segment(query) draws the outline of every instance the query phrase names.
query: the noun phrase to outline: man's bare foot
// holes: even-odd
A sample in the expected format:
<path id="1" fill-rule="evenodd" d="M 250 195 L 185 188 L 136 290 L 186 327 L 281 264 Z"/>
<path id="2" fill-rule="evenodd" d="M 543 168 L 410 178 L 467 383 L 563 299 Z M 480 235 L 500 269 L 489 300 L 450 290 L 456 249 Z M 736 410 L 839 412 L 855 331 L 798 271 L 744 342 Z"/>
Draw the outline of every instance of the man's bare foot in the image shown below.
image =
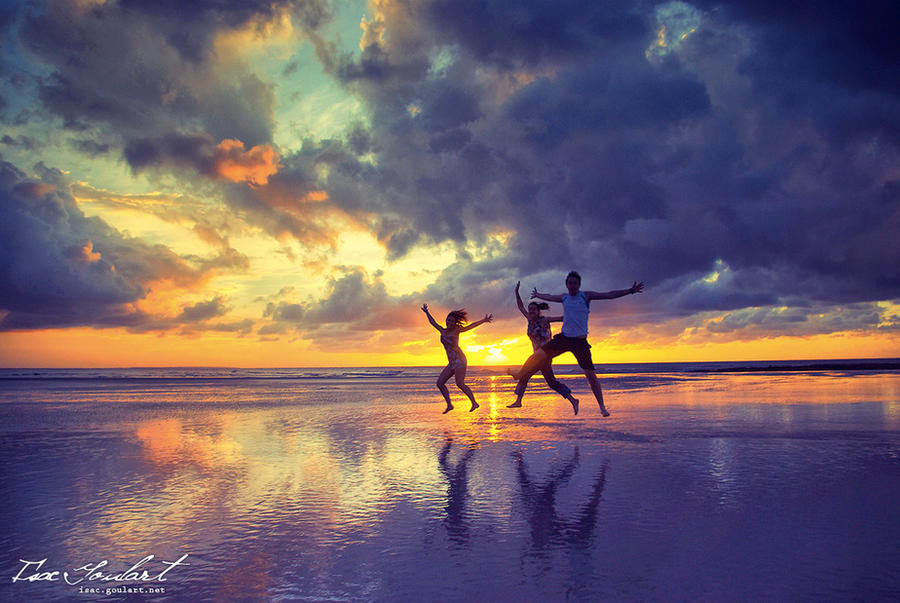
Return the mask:
<path id="1" fill-rule="evenodd" d="M 522 407 L 522 405 L 520 401 L 517 401 L 512 404 L 508 405 L 507 408 L 518 408 Z"/>
<path id="2" fill-rule="evenodd" d="M 473 401 L 469 412 L 471 412 L 475 410 L 481 406 L 477 403 Z"/>
<path id="3" fill-rule="evenodd" d="M 601 407 L 600 409 L 603 417 L 609 417 L 610 415 L 609 411 L 604 407 Z"/>
<path id="4" fill-rule="evenodd" d="M 577 416 L 579 411 L 579 401 L 577 398 L 571 397 L 570 396 L 569 400 L 572 405 L 574 411 L 574 415 Z"/>
<path id="5" fill-rule="evenodd" d="M 442 414 L 445 414 L 449 412 L 455 408 L 450 404 L 448 404 L 446 408 L 443 412 Z"/>
<path id="6" fill-rule="evenodd" d="M 513 379 L 517 380 L 519 379 L 519 375 L 518 371 L 512 368 L 508 368 L 507 370 L 507 374 L 514 378 Z"/>

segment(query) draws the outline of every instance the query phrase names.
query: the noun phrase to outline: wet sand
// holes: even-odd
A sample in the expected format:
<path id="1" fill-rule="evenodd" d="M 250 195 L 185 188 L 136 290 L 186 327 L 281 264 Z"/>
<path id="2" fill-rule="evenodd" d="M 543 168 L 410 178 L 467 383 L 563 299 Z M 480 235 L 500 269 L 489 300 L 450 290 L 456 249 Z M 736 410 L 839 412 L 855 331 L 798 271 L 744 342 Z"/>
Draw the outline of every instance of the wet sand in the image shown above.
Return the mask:
<path id="1" fill-rule="evenodd" d="M 900 596 L 900 510 L 900 375 L 891 372 L 859 374 L 608 374 L 602 377 L 612 418 L 602 419 L 582 378 L 563 376 L 581 400 L 581 414 L 573 418 L 569 404 L 534 379 L 521 409 L 507 409 L 514 383 L 498 372 L 475 371 L 469 382 L 483 408 L 469 414 L 461 392 L 450 388 L 458 409 L 447 415 L 428 369 L 403 375 L 309 379 L 72 379 L 0 382 L 0 452 L 4 459 L 0 598 L 104 600 L 520 600 L 881 600 Z M 106 577 L 121 574 L 148 556 L 146 581 L 92 579 L 84 566 L 107 560 Z M 84 594 L 80 589 L 164 588 L 161 594 Z"/>

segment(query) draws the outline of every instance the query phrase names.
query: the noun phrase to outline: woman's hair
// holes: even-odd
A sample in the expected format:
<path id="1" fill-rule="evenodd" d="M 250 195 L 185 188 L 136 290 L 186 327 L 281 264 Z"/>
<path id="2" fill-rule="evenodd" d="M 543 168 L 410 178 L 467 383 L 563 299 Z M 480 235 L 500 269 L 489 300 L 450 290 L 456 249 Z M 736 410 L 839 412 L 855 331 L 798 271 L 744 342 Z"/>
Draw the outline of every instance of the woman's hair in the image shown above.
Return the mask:
<path id="1" fill-rule="evenodd" d="M 571 277 L 572 277 L 576 278 L 580 287 L 582 281 L 581 276 L 578 272 L 573 270 L 566 276 L 566 280 L 567 280 Z"/>
<path id="2" fill-rule="evenodd" d="M 467 321 L 467 313 L 465 309 L 460 309 L 449 312 L 447 316 L 448 319 L 452 319 L 454 323 L 458 325 L 464 325 Z"/>
<path id="3" fill-rule="evenodd" d="M 532 301 L 528 304 L 529 309 L 532 305 L 536 306 L 539 310 L 545 310 L 549 309 L 549 305 L 545 302 L 540 302 L 540 303 Z"/>

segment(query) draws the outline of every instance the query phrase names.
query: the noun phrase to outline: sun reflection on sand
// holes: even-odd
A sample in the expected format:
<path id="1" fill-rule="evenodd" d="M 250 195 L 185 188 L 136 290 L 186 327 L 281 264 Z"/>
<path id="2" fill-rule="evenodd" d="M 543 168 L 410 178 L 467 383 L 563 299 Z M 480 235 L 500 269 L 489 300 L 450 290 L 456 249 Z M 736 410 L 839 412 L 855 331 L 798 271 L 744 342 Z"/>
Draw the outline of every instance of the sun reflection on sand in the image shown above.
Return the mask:
<path id="1" fill-rule="evenodd" d="M 105 509 L 111 523 L 128 524 L 146 511 L 145 504 L 166 509 L 164 522 L 170 532 L 174 527 L 186 536 L 204 512 L 204 502 L 214 501 L 223 516 L 239 515 L 250 509 L 261 513 L 302 512 L 308 521 L 314 515 L 318 533 L 327 534 L 338 526 L 367 533 L 377 528 L 379 514 L 391 506 L 391 492 L 398 488 L 434 495 L 440 476 L 428 445 L 422 437 L 408 434 L 393 434 L 378 442 L 365 442 L 360 450 L 353 450 L 323 429 L 302 427 L 273 419 L 271 412 L 245 413 L 238 422 L 233 417 L 208 414 L 192 424 L 176 418 L 158 419 L 141 423 L 135 431 L 146 457 L 160 467 L 159 472 L 164 476 L 153 499 Z M 307 534 L 314 542 L 316 534 Z"/>
<path id="2" fill-rule="evenodd" d="M 164 464 L 187 461 L 209 466 L 235 463 L 240 457 L 239 444 L 230 436 L 199 434 L 185 429 L 182 421 L 176 418 L 169 418 L 148 421 L 142 424 L 136 431 L 137 436 L 145 446 L 149 458 L 157 463 Z M 218 419 L 224 424 L 233 421 L 234 415 L 225 414 Z"/>
<path id="3" fill-rule="evenodd" d="M 489 426 L 488 436 L 491 441 L 498 441 L 500 431 L 497 424 L 499 413 L 500 400 L 497 394 L 498 387 L 496 376 L 491 376 L 490 381 L 488 406 L 489 410 L 488 416 Z"/>

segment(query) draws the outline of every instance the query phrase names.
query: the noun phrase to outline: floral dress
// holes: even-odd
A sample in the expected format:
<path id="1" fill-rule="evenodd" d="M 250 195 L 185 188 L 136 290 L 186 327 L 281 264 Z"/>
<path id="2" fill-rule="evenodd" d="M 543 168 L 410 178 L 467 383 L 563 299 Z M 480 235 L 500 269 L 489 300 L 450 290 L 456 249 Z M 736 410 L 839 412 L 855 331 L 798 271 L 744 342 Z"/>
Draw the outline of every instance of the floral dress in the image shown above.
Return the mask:
<path id="1" fill-rule="evenodd" d="M 531 341 L 535 351 L 540 348 L 552 338 L 551 333 L 551 324 L 549 318 L 544 316 L 539 316 L 534 320 L 528 322 L 527 333 Z"/>

